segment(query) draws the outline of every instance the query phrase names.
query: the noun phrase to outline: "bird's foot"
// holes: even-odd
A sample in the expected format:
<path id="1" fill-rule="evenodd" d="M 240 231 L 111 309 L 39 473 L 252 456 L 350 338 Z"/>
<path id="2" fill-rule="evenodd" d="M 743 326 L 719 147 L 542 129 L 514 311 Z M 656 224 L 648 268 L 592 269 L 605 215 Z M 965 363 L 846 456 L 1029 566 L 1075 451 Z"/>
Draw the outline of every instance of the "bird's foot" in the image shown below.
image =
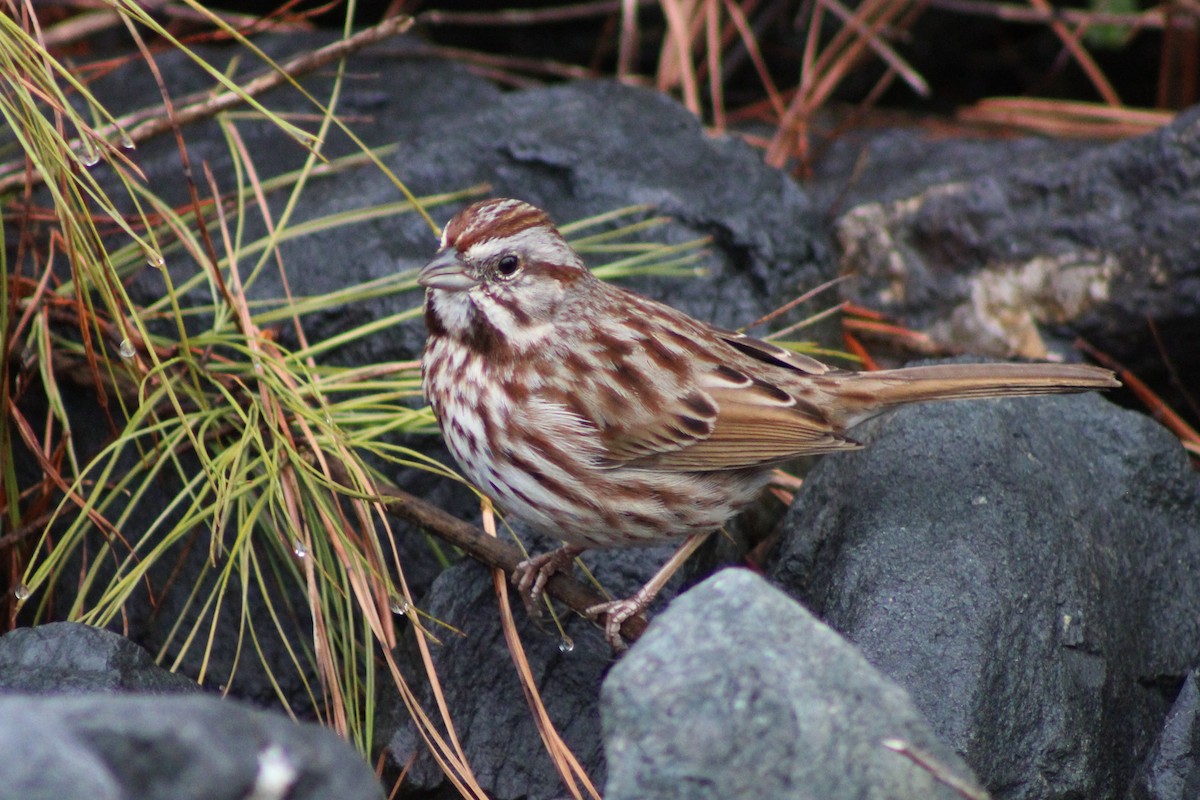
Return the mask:
<path id="1" fill-rule="evenodd" d="M 621 636 L 621 628 L 624 622 L 643 613 L 654 598 L 654 594 L 648 593 L 644 587 L 631 597 L 594 605 L 585 610 L 585 615 L 603 626 L 605 639 L 616 653 L 624 652 L 629 647 Z"/>
<path id="2" fill-rule="evenodd" d="M 558 549 L 524 560 L 517 565 L 510 578 L 522 598 L 528 612 L 533 616 L 540 616 L 540 602 L 546 583 L 552 575 L 565 569 L 569 569 L 572 562 L 585 549 L 572 545 L 564 545 Z"/>
<path id="3" fill-rule="evenodd" d="M 645 611 L 666 584 L 682 565 L 709 536 L 711 532 L 690 535 L 678 549 L 647 583 L 629 598 L 599 604 L 586 608 L 585 615 L 598 622 L 603 618 L 604 637 L 616 653 L 622 652 L 628 648 L 620 634 L 623 623 Z"/>

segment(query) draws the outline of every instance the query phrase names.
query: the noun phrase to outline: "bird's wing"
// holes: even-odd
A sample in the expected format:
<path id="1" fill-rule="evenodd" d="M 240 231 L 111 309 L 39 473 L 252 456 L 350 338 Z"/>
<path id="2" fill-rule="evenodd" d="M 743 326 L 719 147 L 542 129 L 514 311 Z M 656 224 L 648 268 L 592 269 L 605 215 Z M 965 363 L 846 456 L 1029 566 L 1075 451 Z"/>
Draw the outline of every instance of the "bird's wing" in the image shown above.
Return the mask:
<path id="1" fill-rule="evenodd" d="M 740 334 L 713 329 L 707 330 L 735 352 L 725 351 L 726 360 L 711 352 L 690 361 L 690 374 L 675 384 L 677 392 L 662 392 L 649 409 L 633 401 L 628 412 L 597 427 L 608 465 L 679 471 L 714 471 L 756 467 L 799 456 L 858 448 L 858 444 L 846 438 L 817 406 L 759 376 L 765 373 L 783 378 L 785 371 L 818 376 L 831 370 L 816 360 Z M 674 381 L 664 380 L 662 386 L 671 387 Z"/>
<path id="2" fill-rule="evenodd" d="M 699 379 L 703 392 L 718 407 L 717 415 L 707 436 L 677 443 L 677 447 L 660 451 L 630 460 L 627 466 L 680 471 L 712 471 L 757 467 L 796 457 L 859 448 L 858 444 L 842 435 L 818 409 L 769 382 L 753 377 L 727 366 L 722 366 L 702 374 Z"/>
<path id="3" fill-rule="evenodd" d="M 720 340 L 747 356 L 758 361 L 780 367 L 806 375 L 823 375 L 832 371 L 831 367 L 813 358 L 762 340 L 747 336 L 744 334 L 717 328 L 710 328 L 711 332 Z"/>

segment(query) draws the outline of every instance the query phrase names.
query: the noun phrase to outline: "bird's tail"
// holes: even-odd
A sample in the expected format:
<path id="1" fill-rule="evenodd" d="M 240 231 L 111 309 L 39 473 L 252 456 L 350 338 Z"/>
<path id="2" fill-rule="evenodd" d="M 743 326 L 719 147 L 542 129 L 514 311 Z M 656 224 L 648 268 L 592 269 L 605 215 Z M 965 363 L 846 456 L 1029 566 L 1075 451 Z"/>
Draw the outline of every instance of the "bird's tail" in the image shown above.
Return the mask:
<path id="1" fill-rule="evenodd" d="M 1114 388 L 1121 385 L 1112 371 L 1088 365 L 1072 364 L 1037 364 L 983 363 L 979 364 L 942 364 L 860 373 L 842 383 L 836 392 L 845 410 L 844 424 L 849 427 L 894 406 L 916 402 L 1069 393 Z"/>

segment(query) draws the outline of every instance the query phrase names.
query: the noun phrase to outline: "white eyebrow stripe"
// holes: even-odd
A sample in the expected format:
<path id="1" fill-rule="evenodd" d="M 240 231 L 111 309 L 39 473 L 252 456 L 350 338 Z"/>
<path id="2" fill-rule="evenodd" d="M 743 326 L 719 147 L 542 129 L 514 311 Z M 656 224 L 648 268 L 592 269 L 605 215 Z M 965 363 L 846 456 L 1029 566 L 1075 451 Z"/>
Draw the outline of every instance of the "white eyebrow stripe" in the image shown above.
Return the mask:
<path id="1" fill-rule="evenodd" d="M 514 251 L 529 260 L 549 263 L 571 265 L 581 264 L 579 257 L 561 237 L 548 235 L 546 228 L 539 226 L 525 229 L 504 237 L 486 239 L 471 245 L 464 254 L 469 261 L 478 264 L 483 263 L 505 252 Z"/>

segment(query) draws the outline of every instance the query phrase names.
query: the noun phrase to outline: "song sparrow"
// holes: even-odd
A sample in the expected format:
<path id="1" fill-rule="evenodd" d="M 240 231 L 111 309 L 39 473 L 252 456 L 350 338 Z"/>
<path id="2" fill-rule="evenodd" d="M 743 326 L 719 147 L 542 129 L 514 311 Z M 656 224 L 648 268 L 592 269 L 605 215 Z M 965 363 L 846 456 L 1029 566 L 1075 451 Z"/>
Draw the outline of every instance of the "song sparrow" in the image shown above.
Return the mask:
<path id="1" fill-rule="evenodd" d="M 543 211 L 516 199 L 493 199 L 471 205 L 447 223 L 437 255 L 419 274 L 418 283 L 426 288 L 425 319 L 429 335 L 422 362 L 424 388 L 449 447 L 468 479 L 511 515 L 567 546 L 523 563 L 513 577 L 532 604 L 548 576 L 584 549 L 653 544 L 715 529 L 760 492 L 776 465 L 793 457 L 858 448 L 846 430 L 894 405 L 920 401 L 1073 392 L 1119 386 L 1111 371 L 1085 365 L 1023 364 L 934 365 L 873 372 L 842 371 L 783 348 L 700 322 L 682 312 L 595 278 Z M 650 598 L 641 595 L 588 610 L 606 618 L 606 635 L 616 646 L 621 622 L 644 609 Z"/>

